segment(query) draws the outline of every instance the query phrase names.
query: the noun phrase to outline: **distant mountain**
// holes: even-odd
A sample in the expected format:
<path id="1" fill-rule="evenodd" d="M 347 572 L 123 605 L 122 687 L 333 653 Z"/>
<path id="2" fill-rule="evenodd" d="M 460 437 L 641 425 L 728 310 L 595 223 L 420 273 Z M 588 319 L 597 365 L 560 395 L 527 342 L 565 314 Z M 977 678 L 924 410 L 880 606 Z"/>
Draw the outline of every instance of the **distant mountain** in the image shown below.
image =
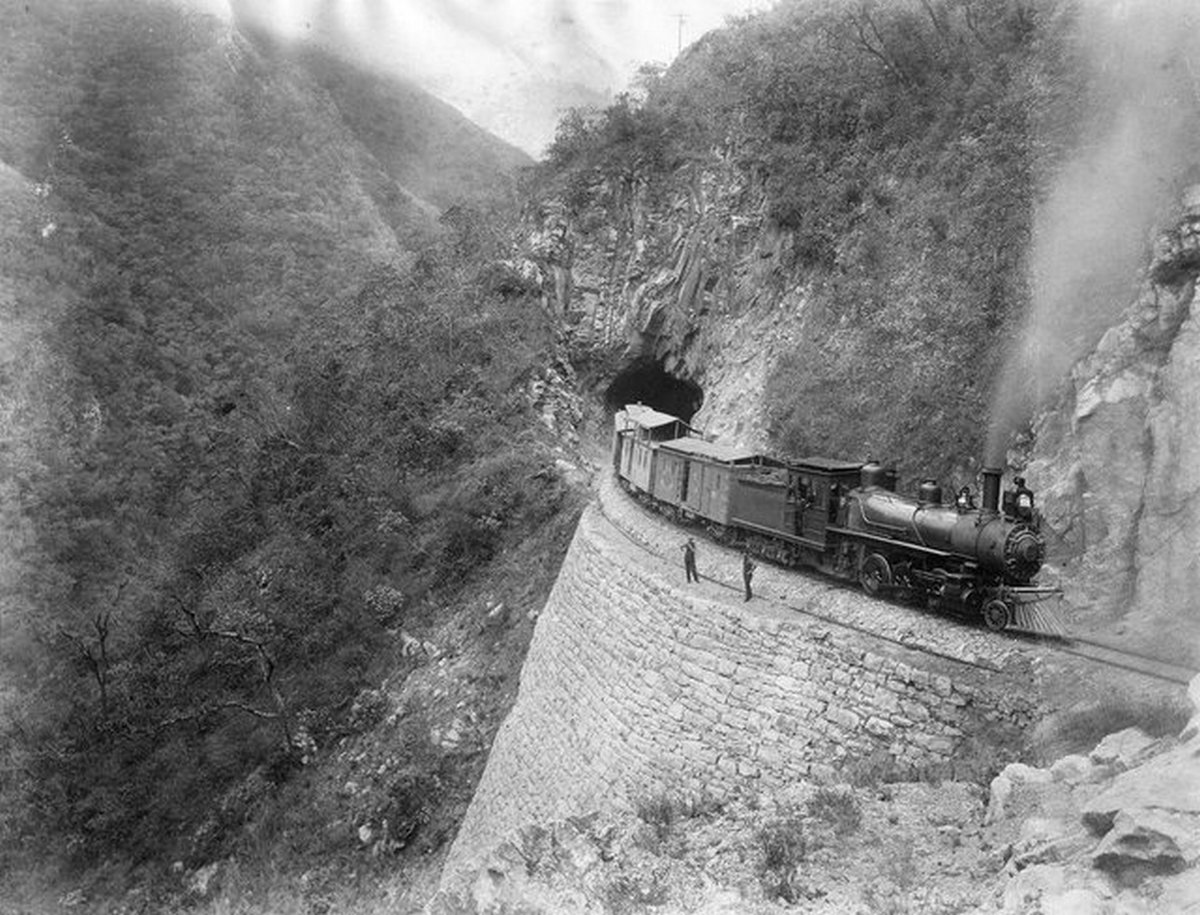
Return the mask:
<path id="1" fill-rule="evenodd" d="M 485 131 L 451 107 L 410 82 L 363 69 L 329 51 L 310 46 L 297 54 L 300 67 L 331 97 L 346 125 L 393 179 L 416 196 L 441 210 L 461 200 L 486 200 L 511 189 L 516 170 L 534 163 L 524 152 Z"/>
<path id="2" fill-rule="evenodd" d="M 31 5 L 6 4 L 0 12 L 4 77 L 0 87 L 0 159 L 39 189 L 46 224 L 56 224 L 56 244 L 176 283 L 236 311 L 277 311 L 279 301 L 301 309 L 335 294 L 374 262 L 394 262 L 438 231 L 438 213 L 455 202 L 481 203 L 511 189 L 515 172 L 532 160 L 416 87 L 370 73 L 320 50 L 286 48 L 211 16 L 148 0 L 102 0 L 84 5 L 64 0 Z"/>

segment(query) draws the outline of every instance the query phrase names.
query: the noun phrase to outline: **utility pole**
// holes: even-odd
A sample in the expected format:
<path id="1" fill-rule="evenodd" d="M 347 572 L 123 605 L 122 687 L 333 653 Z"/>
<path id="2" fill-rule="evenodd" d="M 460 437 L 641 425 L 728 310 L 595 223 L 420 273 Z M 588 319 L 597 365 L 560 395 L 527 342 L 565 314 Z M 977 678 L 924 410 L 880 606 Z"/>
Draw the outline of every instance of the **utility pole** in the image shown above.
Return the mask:
<path id="1" fill-rule="evenodd" d="M 682 49 L 682 36 L 684 23 L 685 23 L 688 17 L 684 14 L 675 14 L 674 18 L 677 18 L 677 55 Z"/>

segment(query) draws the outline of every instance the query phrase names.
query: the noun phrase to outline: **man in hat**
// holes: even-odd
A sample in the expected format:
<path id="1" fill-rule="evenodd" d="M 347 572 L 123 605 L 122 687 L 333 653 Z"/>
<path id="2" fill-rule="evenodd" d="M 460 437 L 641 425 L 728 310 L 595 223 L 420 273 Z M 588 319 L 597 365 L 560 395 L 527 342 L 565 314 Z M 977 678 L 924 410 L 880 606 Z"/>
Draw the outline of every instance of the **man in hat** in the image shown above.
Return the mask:
<path id="1" fill-rule="evenodd" d="M 696 570 L 695 553 L 695 544 L 694 539 L 689 537 L 682 548 L 687 582 L 698 581 L 698 574 Z"/>
<path id="2" fill-rule="evenodd" d="M 742 569 L 745 591 L 745 601 L 750 601 L 752 597 L 751 582 L 756 566 L 755 562 L 752 558 L 748 547 L 743 549 L 742 565 Z"/>

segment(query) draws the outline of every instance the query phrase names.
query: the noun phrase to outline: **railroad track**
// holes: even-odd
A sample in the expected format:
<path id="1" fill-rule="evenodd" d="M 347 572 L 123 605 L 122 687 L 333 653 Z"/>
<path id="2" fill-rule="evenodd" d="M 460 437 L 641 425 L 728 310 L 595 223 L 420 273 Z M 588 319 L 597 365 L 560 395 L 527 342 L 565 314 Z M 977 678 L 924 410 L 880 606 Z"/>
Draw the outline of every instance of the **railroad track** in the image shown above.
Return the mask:
<path id="1" fill-rule="evenodd" d="M 1083 637 L 1070 635 L 1061 629 L 1057 632 L 1012 630 L 1005 635 L 1017 640 L 1029 640 L 1044 648 L 1116 669 L 1175 684 L 1188 685 L 1198 672 L 1195 665 L 1162 659 L 1148 654 Z M 977 660 L 968 660 L 938 651 L 928 646 L 894 638 L 828 615 L 784 601 L 774 601 L 781 607 L 837 627 L 864 633 L 905 648 L 945 658 L 965 665 L 998 672 L 999 666 Z M 648 544 L 633 534 L 608 513 L 601 500 L 597 506 L 602 517 L 621 535 L 644 551 L 667 562 L 674 558 Z M 715 579 L 708 579 L 714 583 L 735 592 L 740 591 L 740 586 Z M 829 588 L 837 587 L 836 583 L 829 583 Z"/>
<path id="2" fill-rule="evenodd" d="M 1151 678 L 1188 686 L 1198 672 L 1195 665 L 1168 660 L 1091 639 L 1074 636 L 1068 636 L 1061 639 L 1047 639 L 1042 643 L 1053 650 L 1117 669 Z"/>

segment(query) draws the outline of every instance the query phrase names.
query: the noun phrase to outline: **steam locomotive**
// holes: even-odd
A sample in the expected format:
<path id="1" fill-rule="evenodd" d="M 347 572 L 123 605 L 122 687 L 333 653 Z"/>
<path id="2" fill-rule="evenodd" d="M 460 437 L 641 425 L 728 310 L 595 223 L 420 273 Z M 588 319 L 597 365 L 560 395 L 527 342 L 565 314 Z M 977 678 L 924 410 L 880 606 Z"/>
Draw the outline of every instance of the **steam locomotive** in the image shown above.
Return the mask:
<path id="1" fill-rule="evenodd" d="M 811 567 L 858 583 L 871 595 L 903 593 L 939 608 L 979 618 L 991 629 L 1021 628 L 1045 631 L 1034 605 L 1057 591 L 1032 584 L 1046 554 L 1033 495 L 1020 477 L 1001 495 L 1001 470 L 984 469 L 980 505 L 965 486 L 951 504 L 943 504 L 942 488 L 931 479 L 920 483 L 916 499 L 896 493 L 896 471 L 874 462 L 860 463 L 817 458 L 783 462 L 746 449 L 706 440 L 681 419 L 638 404 L 616 412 L 612 456 L 616 476 L 626 488 L 674 518 L 702 523 L 714 539 L 786 566 Z"/>

